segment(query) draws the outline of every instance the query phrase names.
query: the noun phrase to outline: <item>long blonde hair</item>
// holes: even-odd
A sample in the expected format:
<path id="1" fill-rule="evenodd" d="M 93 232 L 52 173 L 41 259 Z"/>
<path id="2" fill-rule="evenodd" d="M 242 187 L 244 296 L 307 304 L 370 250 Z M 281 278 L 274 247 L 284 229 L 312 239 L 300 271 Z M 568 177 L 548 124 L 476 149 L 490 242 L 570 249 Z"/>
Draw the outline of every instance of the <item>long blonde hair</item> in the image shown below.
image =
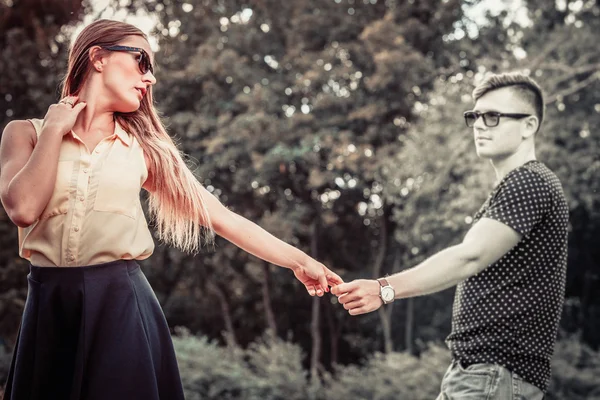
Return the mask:
<path id="1" fill-rule="evenodd" d="M 134 136 L 140 144 L 149 161 L 148 168 L 153 179 L 152 185 L 154 189 L 150 192 L 149 201 L 150 218 L 155 221 L 160 239 L 187 252 L 197 253 L 202 240 L 207 244 L 213 243 L 213 227 L 201 191 L 201 185 L 185 163 L 183 156 L 166 130 L 153 104 L 152 87 L 149 87 L 138 110 L 128 114 L 115 113 L 116 122 L 126 131 Z M 63 83 L 62 93 L 63 97 L 77 94 L 91 72 L 91 65 L 89 57 L 89 49 L 93 46 L 108 46 L 117 45 L 128 36 L 142 36 L 147 40 L 146 35 L 133 25 L 117 21 L 107 20 L 98 20 L 84 28 L 71 47 L 69 55 L 68 71 Z"/>

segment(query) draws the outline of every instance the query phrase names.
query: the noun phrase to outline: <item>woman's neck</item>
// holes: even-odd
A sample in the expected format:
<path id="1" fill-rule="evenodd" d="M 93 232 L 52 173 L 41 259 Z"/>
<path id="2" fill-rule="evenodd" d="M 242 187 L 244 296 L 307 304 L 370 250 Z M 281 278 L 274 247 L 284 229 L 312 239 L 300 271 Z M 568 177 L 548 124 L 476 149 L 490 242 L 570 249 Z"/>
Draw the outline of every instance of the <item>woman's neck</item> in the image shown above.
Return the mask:
<path id="1" fill-rule="evenodd" d="M 85 136 L 91 133 L 96 133 L 101 132 L 106 135 L 114 133 L 114 112 L 109 110 L 97 100 L 105 97 L 99 95 L 92 87 L 84 85 L 78 94 L 78 101 L 86 103 L 86 106 L 79 115 L 73 129 L 79 136 Z"/>

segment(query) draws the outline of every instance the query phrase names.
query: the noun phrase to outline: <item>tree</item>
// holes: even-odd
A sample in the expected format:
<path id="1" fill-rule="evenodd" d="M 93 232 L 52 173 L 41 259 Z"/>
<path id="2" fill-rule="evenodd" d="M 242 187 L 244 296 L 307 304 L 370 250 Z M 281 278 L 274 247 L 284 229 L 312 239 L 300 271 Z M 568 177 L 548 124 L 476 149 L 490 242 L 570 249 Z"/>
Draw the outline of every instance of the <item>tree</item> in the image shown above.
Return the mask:
<path id="1" fill-rule="evenodd" d="M 398 151 L 404 145 L 399 139 L 405 130 L 401 122 L 416 119 L 412 106 L 416 98 L 426 98 L 438 68 L 447 67 L 452 61 L 453 47 L 442 40 L 462 14 L 457 0 L 440 5 L 435 1 L 426 1 L 416 6 L 395 2 L 357 2 L 351 5 L 334 2 L 309 1 L 286 3 L 267 1 L 240 2 L 224 1 L 213 4 L 199 1 L 183 4 L 168 1 L 146 4 L 132 1 L 129 6 L 132 10 L 144 6 L 157 13 L 160 51 L 156 58 L 168 74 L 160 75 L 157 93 L 163 113 L 168 116 L 171 132 L 179 134 L 184 149 L 198 164 L 197 173 L 203 183 L 229 207 L 268 228 L 289 242 L 311 253 L 311 245 L 327 265 L 352 277 L 371 274 L 369 264 L 382 264 L 396 252 L 383 228 L 391 224 L 382 199 L 378 158 L 382 151 Z M 275 315 L 279 332 L 291 329 L 302 343 L 308 337 L 327 346 L 338 346 L 320 340 L 315 333 L 321 331 L 316 305 L 310 308 L 304 300 L 283 300 L 263 288 L 275 302 L 295 310 L 299 317 L 289 325 L 283 315 Z M 339 337 L 337 325 L 347 317 L 339 307 L 329 318 L 331 338 Z M 284 285 L 289 275 L 275 273 L 272 277 L 274 286 Z M 294 296 L 305 296 L 301 287 L 293 286 Z M 306 320 L 313 320 L 312 335 L 306 328 Z M 391 334 L 387 334 L 387 347 L 391 348 Z M 270 318 L 260 321 L 263 329 Z M 272 224 L 274 216 L 282 219 Z M 363 353 L 371 348 L 354 350 Z"/>

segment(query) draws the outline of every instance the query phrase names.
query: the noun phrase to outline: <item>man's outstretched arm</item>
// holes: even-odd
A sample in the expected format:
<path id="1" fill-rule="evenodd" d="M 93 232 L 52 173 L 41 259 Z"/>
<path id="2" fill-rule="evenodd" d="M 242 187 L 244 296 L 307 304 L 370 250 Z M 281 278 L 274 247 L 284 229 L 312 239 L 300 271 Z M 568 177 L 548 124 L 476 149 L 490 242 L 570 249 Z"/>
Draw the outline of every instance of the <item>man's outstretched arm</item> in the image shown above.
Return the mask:
<path id="1" fill-rule="evenodd" d="M 522 235 L 505 224 L 489 218 L 481 218 L 467 233 L 462 243 L 445 249 L 437 253 L 413 268 L 388 277 L 387 281 L 395 289 L 396 299 L 418 296 L 437 292 L 454 286 L 465 279 L 478 273 L 498 260 L 515 246 L 520 240 Z M 379 308 L 383 304 L 380 295 L 380 284 L 375 280 L 360 279 L 333 287 L 332 293 L 337 295 L 339 300 L 352 316 L 370 312 Z"/>

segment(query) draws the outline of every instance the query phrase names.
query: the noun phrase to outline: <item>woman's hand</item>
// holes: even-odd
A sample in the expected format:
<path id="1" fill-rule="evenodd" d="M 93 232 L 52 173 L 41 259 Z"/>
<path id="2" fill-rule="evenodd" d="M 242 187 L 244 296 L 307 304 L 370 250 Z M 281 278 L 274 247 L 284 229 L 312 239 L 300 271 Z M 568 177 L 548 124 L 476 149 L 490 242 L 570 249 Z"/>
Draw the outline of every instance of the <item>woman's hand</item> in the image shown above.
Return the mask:
<path id="1" fill-rule="evenodd" d="M 42 133 L 46 131 L 54 132 L 56 134 L 63 136 L 72 130 L 79 114 L 86 106 L 86 102 L 78 102 L 78 96 L 69 96 L 60 100 L 59 104 L 51 104 L 45 116 L 42 128 Z"/>
<path id="2" fill-rule="evenodd" d="M 317 296 L 321 297 L 324 293 L 329 291 L 329 286 L 335 286 L 344 282 L 339 276 L 317 261 L 309 257 L 309 261 L 305 265 L 297 267 L 293 270 L 296 277 L 306 288 L 306 289 L 311 296 Z"/>

